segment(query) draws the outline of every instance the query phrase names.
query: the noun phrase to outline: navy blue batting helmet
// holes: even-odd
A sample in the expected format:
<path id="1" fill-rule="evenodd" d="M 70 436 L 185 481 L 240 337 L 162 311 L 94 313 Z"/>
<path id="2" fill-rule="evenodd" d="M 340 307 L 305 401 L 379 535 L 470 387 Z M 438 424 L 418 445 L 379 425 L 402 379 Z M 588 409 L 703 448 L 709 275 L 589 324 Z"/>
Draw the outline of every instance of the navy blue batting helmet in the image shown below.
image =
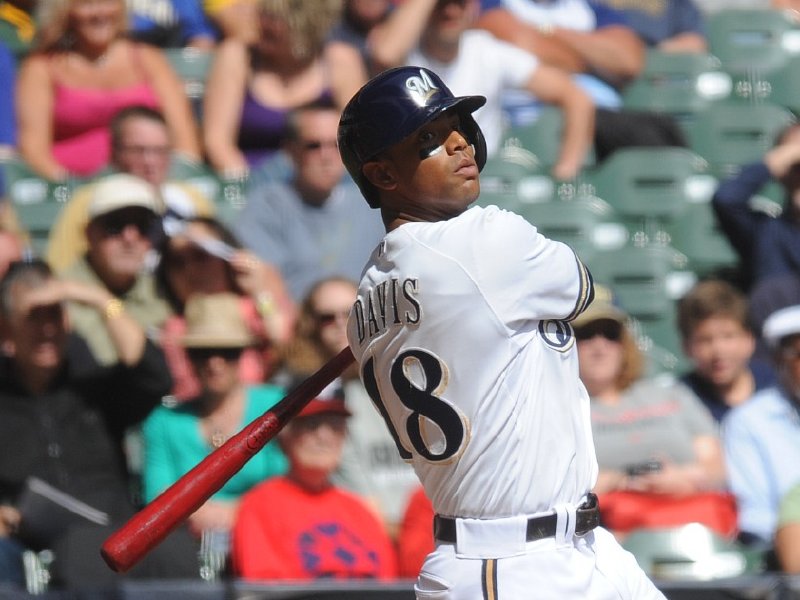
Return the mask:
<path id="1" fill-rule="evenodd" d="M 375 209 L 379 206 L 378 191 L 363 174 L 362 166 L 390 147 L 404 139 L 426 123 L 437 118 L 446 110 L 456 109 L 461 117 L 462 130 L 468 142 L 473 145 L 478 168 L 483 169 L 487 155 L 485 139 L 471 113 L 485 104 L 486 98 L 482 96 L 454 96 L 438 75 L 428 69 L 416 66 L 405 66 L 387 70 L 374 77 L 361 88 L 348 103 L 342 114 L 338 129 L 338 146 L 344 164 L 370 206 Z"/>

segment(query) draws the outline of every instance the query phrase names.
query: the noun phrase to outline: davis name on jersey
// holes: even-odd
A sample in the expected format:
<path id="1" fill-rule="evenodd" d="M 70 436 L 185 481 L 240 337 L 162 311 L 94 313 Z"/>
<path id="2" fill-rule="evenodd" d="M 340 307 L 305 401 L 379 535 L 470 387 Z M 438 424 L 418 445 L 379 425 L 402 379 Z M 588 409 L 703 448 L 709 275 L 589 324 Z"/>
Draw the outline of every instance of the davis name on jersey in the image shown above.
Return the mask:
<path id="1" fill-rule="evenodd" d="M 421 316 L 421 309 L 417 296 L 418 280 L 414 278 L 407 278 L 402 281 L 396 278 L 381 282 L 374 288 L 366 290 L 365 294 L 359 297 L 353 308 L 358 343 L 363 344 L 378 335 L 386 331 L 387 327 L 394 325 L 413 325 L 419 323 Z"/>

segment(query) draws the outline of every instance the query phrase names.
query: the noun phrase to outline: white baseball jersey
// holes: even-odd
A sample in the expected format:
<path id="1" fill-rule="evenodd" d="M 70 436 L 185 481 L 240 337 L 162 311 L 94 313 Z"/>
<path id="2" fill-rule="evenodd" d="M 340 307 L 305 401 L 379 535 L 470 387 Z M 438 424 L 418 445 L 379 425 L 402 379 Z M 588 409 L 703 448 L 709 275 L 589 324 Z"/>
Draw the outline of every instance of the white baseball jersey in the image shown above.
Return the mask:
<path id="1" fill-rule="evenodd" d="M 562 503 L 575 503 L 593 487 L 598 472 L 591 433 L 588 396 L 579 379 L 577 353 L 571 327 L 566 323 L 585 308 L 591 283 L 586 269 L 567 245 L 547 239 L 520 216 L 492 207 L 474 207 L 454 219 L 432 223 L 407 223 L 388 233 L 366 265 L 348 327 L 349 343 L 360 366 L 362 380 L 395 437 L 401 457 L 412 463 L 437 513 L 457 517 L 488 519 L 538 513 Z"/>

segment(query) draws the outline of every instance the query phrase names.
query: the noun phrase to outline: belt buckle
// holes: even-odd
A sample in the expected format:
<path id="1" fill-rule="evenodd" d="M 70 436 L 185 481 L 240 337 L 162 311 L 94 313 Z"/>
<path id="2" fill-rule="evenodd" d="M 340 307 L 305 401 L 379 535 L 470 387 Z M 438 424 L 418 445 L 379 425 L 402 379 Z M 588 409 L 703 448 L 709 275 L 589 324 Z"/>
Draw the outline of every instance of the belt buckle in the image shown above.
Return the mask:
<path id="1" fill-rule="evenodd" d="M 576 513 L 592 513 L 588 518 L 591 519 L 591 526 L 582 532 L 575 532 L 575 536 L 582 538 L 599 526 L 600 522 L 599 515 L 599 504 L 597 495 L 591 492 L 587 494 L 586 501 L 578 507 Z"/>

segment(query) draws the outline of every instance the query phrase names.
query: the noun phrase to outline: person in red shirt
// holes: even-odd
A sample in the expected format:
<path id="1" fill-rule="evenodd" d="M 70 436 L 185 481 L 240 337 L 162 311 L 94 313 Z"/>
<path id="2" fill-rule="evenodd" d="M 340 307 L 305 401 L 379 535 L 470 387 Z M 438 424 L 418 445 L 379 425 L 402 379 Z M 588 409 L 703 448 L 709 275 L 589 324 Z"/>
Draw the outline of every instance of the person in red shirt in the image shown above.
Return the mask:
<path id="1" fill-rule="evenodd" d="M 398 538 L 398 577 L 415 579 L 418 575 L 428 554 L 434 550 L 435 542 L 433 533 L 434 511 L 430 500 L 426 495 L 424 489 L 421 485 L 410 496 L 405 509 Z"/>
<path id="2" fill-rule="evenodd" d="M 329 478 L 339 465 L 346 433 L 346 419 L 350 414 L 337 381 L 309 403 L 281 432 L 278 439 L 290 463 L 288 475 L 271 478 L 243 495 L 233 530 L 232 555 L 235 574 L 246 580 L 307 580 L 323 578 L 352 579 L 394 579 L 397 574 L 397 562 L 395 550 L 380 518 L 359 496 L 335 486 Z"/>

